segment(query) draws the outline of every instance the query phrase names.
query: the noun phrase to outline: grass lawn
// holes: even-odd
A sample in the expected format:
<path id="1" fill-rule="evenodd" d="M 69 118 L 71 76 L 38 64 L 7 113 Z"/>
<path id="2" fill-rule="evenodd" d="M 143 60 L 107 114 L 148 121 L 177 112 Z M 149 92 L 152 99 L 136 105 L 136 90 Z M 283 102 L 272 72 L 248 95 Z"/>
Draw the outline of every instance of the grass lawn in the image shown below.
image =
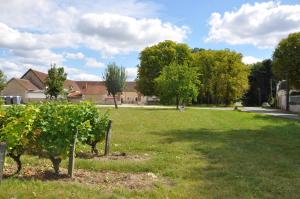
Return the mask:
<path id="1" fill-rule="evenodd" d="M 113 123 L 111 151 L 143 156 L 147 155 L 148 159 L 139 161 L 127 160 L 110 160 L 76 159 L 76 168 L 97 171 L 109 171 L 125 173 L 153 173 L 168 183 L 158 181 L 152 189 L 133 190 L 122 188 L 107 190 L 98 186 L 91 186 L 78 183 L 55 181 L 44 182 L 37 180 L 24 180 L 13 178 L 6 179 L 0 186 L 0 198 L 134 198 L 246 198 L 300 198 L 300 124 L 296 121 L 282 119 L 250 113 L 244 113 L 236 111 L 201 110 L 189 109 L 184 112 L 179 112 L 175 110 L 154 110 L 121 108 L 117 110 L 109 109 Z M 24 168 L 49 161 L 29 156 L 23 156 Z M 89 150 L 85 146 L 80 150 Z M 66 160 L 62 164 L 66 168 Z M 8 165 L 12 162 L 8 159 Z"/>

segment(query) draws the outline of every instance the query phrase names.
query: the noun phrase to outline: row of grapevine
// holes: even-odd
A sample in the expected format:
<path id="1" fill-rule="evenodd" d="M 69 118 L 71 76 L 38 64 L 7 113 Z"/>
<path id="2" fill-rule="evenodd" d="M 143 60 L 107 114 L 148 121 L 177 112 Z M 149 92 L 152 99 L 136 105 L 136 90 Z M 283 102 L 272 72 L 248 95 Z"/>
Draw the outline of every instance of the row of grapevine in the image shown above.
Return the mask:
<path id="1" fill-rule="evenodd" d="M 76 104 L 72 104 L 65 102 L 45 102 L 47 103 L 35 104 L 30 104 L 25 106 L 19 105 L 10 106 L 9 108 L 0 110 L 0 123 L 1 127 L 0 136 L 0 142 L 6 142 L 8 145 L 8 156 L 14 159 L 18 166 L 17 173 L 21 170 L 22 166 L 20 157 L 25 153 L 46 157 L 50 159 L 54 167 L 55 173 L 59 174 L 59 167 L 62 160 L 68 156 L 70 146 L 74 143 L 75 136 L 79 142 L 80 142 L 91 146 L 92 152 L 97 152 L 96 145 L 105 138 L 105 133 L 109 122 L 108 113 L 100 114 L 98 109 L 93 105 L 87 102 Z"/>

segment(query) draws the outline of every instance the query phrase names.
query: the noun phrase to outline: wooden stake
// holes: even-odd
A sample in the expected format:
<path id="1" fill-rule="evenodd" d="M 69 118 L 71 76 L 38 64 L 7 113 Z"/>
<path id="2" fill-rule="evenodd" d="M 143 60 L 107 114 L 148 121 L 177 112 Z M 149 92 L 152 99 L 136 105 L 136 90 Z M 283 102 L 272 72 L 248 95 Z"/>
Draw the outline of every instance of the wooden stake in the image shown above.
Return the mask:
<path id="1" fill-rule="evenodd" d="M 112 122 L 113 121 L 109 120 L 108 127 L 106 134 L 105 145 L 105 151 L 104 155 L 107 156 L 109 155 L 110 145 L 111 130 L 112 128 Z"/>
<path id="2" fill-rule="evenodd" d="M 6 150 L 7 144 L 5 143 L 0 143 L 0 183 L 2 180 L 3 176 L 3 172 L 5 160 Z"/>
<path id="3" fill-rule="evenodd" d="M 76 140 L 77 142 L 77 132 L 76 132 L 73 143 L 71 144 L 69 153 L 69 157 L 68 172 L 69 177 L 73 178 L 74 174 L 75 158 Z"/>

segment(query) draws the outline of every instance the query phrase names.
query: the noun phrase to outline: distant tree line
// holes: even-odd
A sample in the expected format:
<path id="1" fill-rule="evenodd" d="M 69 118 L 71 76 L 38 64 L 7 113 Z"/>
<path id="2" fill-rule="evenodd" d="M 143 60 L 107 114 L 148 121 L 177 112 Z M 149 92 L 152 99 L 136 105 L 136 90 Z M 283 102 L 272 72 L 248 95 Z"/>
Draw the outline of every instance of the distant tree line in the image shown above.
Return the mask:
<path id="1" fill-rule="evenodd" d="M 207 50 L 198 48 L 192 49 L 185 44 L 180 44 L 170 41 L 165 41 L 155 45 L 144 49 L 140 54 L 140 65 L 138 66 L 137 89 L 146 96 L 159 96 L 163 104 L 172 104 L 176 102 L 177 107 L 179 103 L 192 103 L 219 104 L 231 104 L 240 99 L 248 88 L 248 78 L 249 70 L 242 61 L 242 54 L 227 49 L 223 50 Z"/>

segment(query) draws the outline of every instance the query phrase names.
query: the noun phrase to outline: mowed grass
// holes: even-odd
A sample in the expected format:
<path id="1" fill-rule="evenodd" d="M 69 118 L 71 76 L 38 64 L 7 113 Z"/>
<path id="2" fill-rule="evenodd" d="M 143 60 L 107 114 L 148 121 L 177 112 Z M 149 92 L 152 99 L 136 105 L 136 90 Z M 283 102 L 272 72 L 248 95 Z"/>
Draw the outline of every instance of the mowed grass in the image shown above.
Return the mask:
<path id="1" fill-rule="evenodd" d="M 46 182 L 31 180 L 6 179 L 0 186 L 0 198 L 229 198 L 300 198 L 300 125 L 297 121 L 282 119 L 250 113 L 245 113 L 234 111 L 201 110 L 189 109 L 184 112 L 173 110 L 121 109 L 100 109 L 104 111 L 109 110 L 113 123 L 113 128 L 111 140 L 111 151 L 143 156 L 148 155 L 150 159 L 142 161 L 121 160 L 101 161 L 85 159 L 76 159 L 76 168 L 97 171 L 111 171 L 135 173 L 144 172 L 152 172 L 161 179 L 165 179 L 169 183 L 157 183 L 154 189 L 147 190 L 130 190 L 117 188 L 111 192 L 99 187 L 83 185 L 78 183 Z M 38 164 L 41 160 L 35 157 L 26 156 L 22 159 L 27 165 Z M 89 150 L 85 146 L 80 150 Z M 99 145 L 99 150 L 104 146 Z M 65 160 L 62 166 L 66 166 Z"/>

